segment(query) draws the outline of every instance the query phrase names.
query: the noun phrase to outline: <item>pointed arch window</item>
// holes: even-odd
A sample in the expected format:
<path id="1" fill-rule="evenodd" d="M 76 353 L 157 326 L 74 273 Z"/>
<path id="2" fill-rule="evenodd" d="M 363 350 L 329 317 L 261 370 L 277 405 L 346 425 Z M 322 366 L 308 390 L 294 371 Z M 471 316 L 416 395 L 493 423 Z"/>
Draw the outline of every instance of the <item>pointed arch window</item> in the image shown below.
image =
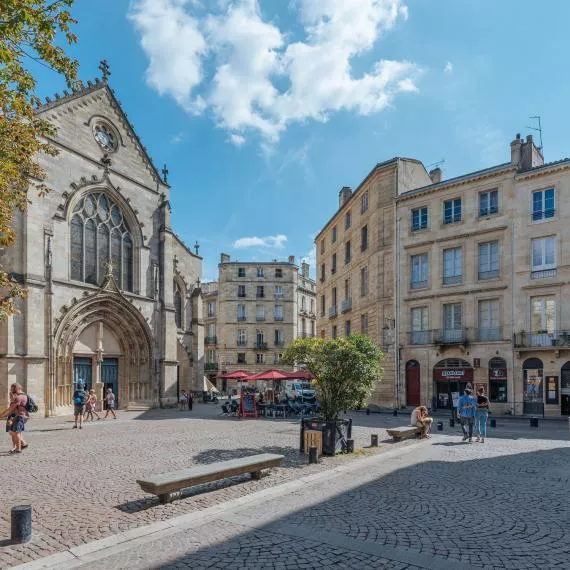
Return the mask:
<path id="1" fill-rule="evenodd" d="M 70 272 L 72 279 L 97 285 L 101 285 L 106 273 L 106 263 L 111 261 L 116 282 L 122 290 L 133 291 L 133 242 L 130 229 L 119 206 L 103 192 L 94 192 L 83 197 L 75 206 L 70 226 L 71 265 Z"/>
<path id="2" fill-rule="evenodd" d="M 178 329 L 182 329 L 182 297 L 179 287 L 175 286 L 174 300 L 175 316 L 175 322 Z"/>

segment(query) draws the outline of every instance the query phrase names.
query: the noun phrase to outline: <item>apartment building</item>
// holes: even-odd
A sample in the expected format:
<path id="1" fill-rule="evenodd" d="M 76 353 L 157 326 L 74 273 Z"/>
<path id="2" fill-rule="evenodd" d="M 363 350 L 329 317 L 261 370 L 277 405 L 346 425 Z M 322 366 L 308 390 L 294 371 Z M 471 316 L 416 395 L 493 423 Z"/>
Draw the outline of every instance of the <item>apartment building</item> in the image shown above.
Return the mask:
<path id="1" fill-rule="evenodd" d="M 352 195 L 317 237 L 318 268 L 317 294 L 321 303 L 317 327 L 324 336 L 367 331 L 386 351 L 385 379 L 371 401 L 384 406 L 430 404 L 435 408 L 450 408 L 467 383 L 485 386 L 498 413 L 570 415 L 570 302 L 570 252 L 564 246 L 570 238 L 570 225 L 565 221 L 570 215 L 570 158 L 546 164 L 531 135 L 524 140 L 518 135 L 511 143 L 511 161 L 444 181 L 438 168 L 428 173 L 417 160 L 414 178 L 404 176 L 408 184 L 393 184 L 394 194 L 385 193 L 384 216 L 362 223 L 370 236 L 387 236 L 390 223 L 396 246 L 386 239 L 384 248 L 371 243 L 357 262 L 370 267 L 375 258 L 385 261 L 381 271 L 371 270 L 368 298 L 340 304 L 341 312 L 350 305 L 354 314 L 376 314 L 366 327 L 338 327 L 338 290 L 346 301 L 348 297 L 341 285 L 359 274 L 349 267 L 335 278 L 334 247 L 326 241 L 355 200 Z M 393 334 L 385 316 L 392 310 L 395 316 Z M 385 286 L 392 274 L 396 283 L 392 290 Z M 353 196 L 365 193 L 366 179 Z M 378 199 L 376 191 L 369 199 L 369 207 Z M 392 348 L 386 336 L 397 339 Z M 323 308 L 330 298 L 329 315 Z M 395 214 L 388 216 L 390 202 Z"/>
<path id="2" fill-rule="evenodd" d="M 395 257 L 395 199 L 398 193 L 428 184 L 431 180 L 420 161 L 404 158 L 394 158 L 376 165 L 354 192 L 349 186 L 340 189 L 338 209 L 316 237 L 317 269 L 317 334 L 323 337 L 333 338 L 352 333 L 362 333 L 370 335 L 384 350 L 384 381 L 376 386 L 370 402 L 386 406 L 396 405 L 395 379 L 396 375 L 395 342 L 396 317 L 395 308 Z"/>
<path id="3" fill-rule="evenodd" d="M 204 330 L 204 371 L 209 380 L 216 384 L 216 379 L 218 372 L 218 327 L 217 323 L 218 313 L 218 281 L 203 282 L 201 285 L 203 304 Z"/>
<path id="4" fill-rule="evenodd" d="M 255 262 L 231 261 L 229 255 L 221 253 L 217 299 L 218 308 L 216 325 L 217 339 L 217 372 L 224 373 L 243 368 L 251 372 L 259 372 L 273 367 L 286 368 L 281 363 L 283 351 L 303 330 L 308 337 L 314 330 L 314 316 L 316 285 L 310 277 L 308 264 L 303 264 L 300 274 L 293 255 L 287 261 Z"/>

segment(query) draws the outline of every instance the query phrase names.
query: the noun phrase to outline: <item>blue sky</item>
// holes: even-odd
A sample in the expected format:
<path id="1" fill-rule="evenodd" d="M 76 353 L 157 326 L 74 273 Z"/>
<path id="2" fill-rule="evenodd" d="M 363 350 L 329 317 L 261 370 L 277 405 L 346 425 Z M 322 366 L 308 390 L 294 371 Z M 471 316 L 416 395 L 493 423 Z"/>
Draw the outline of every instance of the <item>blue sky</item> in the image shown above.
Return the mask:
<path id="1" fill-rule="evenodd" d="M 230 253 L 233 259 L 252 260 L 313 256 L 313 236 L 336 210 L 338 190 L 346 184 L 355 188 L 377 162 L 399 155 L 420 159 L 427 166 L 444 159 L 443 170 L 446 178 L 509 160 L 509 144 L 516 133 L 528 134 L 529 115 L 542 115 L 545 157 L 548 162 L 569 155 L 567 136 L 570 81 L 566 72 L 570 53 L 566 40 L 570 1 L 551 0 L 543 10 L 532 0 L 291 0 L 75 0 L 78 42 L 70 51 L 80 62 L 80 77 L 85 80 L 97 77 L 99 59 L 107 58 L 111 67 L 111 84 L 138 133 L 159 168 L 168 164 L 174 230 L 190 245 L 199 240 L 204 258 L 203 279 L 215 279 L 220 252 Z M 34 64 L 42 97 L 64 89 L 63 81 L 52 72 Z"/>

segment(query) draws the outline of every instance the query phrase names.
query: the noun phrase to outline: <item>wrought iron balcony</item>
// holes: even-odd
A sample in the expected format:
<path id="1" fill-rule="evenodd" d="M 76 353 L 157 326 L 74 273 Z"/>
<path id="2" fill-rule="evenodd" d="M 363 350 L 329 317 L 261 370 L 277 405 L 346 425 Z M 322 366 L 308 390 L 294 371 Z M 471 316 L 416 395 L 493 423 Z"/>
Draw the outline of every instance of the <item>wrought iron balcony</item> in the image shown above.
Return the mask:
<path id="1" fill-rule="evenodd" d="M 456 345 L 458 344 L 463 345 L 467 343 L 467 329 L 463 328 L 446 328 L 442 329 L 437 329 L 433 331 L 433 340 L 434 344 L 445 345 Z"/>
<path id="2" fill-rule="evenodd" d="M 486 280 L 498 278 L 500 276 L 500 272 L 498 268 L 494 270 L 484 271 L 479 271 L 478 274 L 478 279 L 481 280 Z"/>
<path id="3" fill-rule="evenodd" d="M 333 318 L 337 316 L 338 312 L 337 311 L 337 307 L 336 305 L 329 307 L 329 318 Z"/>
<path id="4" fill-rule="evenodd" d="M 274 320 L 277 321 L 283 321 L 284 319 L 283 315 L 274 315 Z"/>
<path id="5" fill-rule="evenodd" d="M 352 299 L 350 298 L 346 299 L 344 299 L 341 303 L 341 312 L 343 313 L 347 312 L 352 309 Z"/>
<path id="6" fill-rule="evenodd" d="M 545 330 L 531 331 L 524 331 L 524 330 L 514 334 L 514 346 L 517 348 L 554 348 L 563 347 L 570 348 L 570 330 L 565 330 L 549 331 Z"/>
<path id="7" fill-rule="evenodd" d="M 205 338 L 205 344 L 211 345 L 213 344 L 217 344 L 217 336 L 208 336 L 206 337 Z"/>
<path id="8" fill-rule="evenodd" d="M 534 271 L 531 272 L 531 279 L 544 279 L 556 277 L 557 273 L 557 268 L 552 268 L 554 269 L 549 269 Z"/>
<path id="9" fill-rule="evenodd" d="M 246 321 L 247 319 L 247 315 L 238 315 L 237 318 L 238 321 Z"/>
<path id="10" fill-rule="evenodd" d="M 246 340 L 242 340 L 238 339 L 236 342 L 237 346 L 247 346 L 247 342 Z"/>
<path id="11" fill-rule="evenodd" d="M 431 344 L 432 340 L 432 331 L 428 330 L 424 330 L 420 331 L 411 331 L 409 334 L 409 344 L 414 345 L 420 345 Z"/>
<path id="12" fill-rule="evenodd" d="M 411 289 L 420 289 L 427 288 L 428 284 L 428 280 L 424 280 L 420 281 L 411 281 L 410 286 Z"/>
<path id="13" fill-rule="evenodd" d="M 265 321 L 265 315 L 256 315 L 256 321 Z"/>
<path id="14" fill-rule="evenodd" d="M 217 371 L 218 368 L 218 364 L 216 363 L 205 363 L 204 368 L 205 371 Z"/>
<path id="15" fill-rule="evenodd" d="M 253 346 L 254 349 L 259 350 L 267 350 L 268 346 L 269 345 L 265 342 L 255 342 Z"/>
<path id="16" fill-rule="evenodd" d="M 503 339 L 503 332 L 501 327 L 489 327 L 485 328 L 481 328 L 475 329 L 475 333 L 474 337 L 477 341 L 482 342 L 488 341 L 490 342 L 495 341 L 499 341 Z"/>
<path id="17" fill-rule="evenodd" d="M 443 279 L 443 284 L 446 285 L 454 285 L 461 284 L 462 282 L 463 276 L 461 275 L 453 275 L 449 276 L 444 276 Z"/>

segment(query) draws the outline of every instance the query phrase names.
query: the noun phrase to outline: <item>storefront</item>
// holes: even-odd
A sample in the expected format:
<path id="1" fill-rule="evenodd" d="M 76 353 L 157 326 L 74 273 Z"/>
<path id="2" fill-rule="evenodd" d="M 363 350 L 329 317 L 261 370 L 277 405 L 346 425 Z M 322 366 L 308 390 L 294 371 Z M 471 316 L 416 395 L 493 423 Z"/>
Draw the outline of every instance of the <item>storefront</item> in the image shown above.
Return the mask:
<path id="1" fill-rule="evenodd" d="M 488 363 L 489 379 L 489 397 L 491 402 L 506 403 L 508 399 L 507 384 L 507 368 L 506 361 L 502 358 L 491 358 Z"/>
<path id="2" fill-rule="evenodd" d="M 456 406 L 458 399 L 463 392 L 468 384 L 473 385 L 473 369 L 469 363 L 460 359 L 446 359 L 437 363 L 434 367 L 433 371 L 435 400 L 434 401 L 434 407 L 441 409 L 450 409 Z"/>
<path id="3" fill-rule="evenodd" d="M 523 414 L 529 414 L 544 415 L 544 374 L 543 363 L 540 359 L 534 358 L 529 358 L 523 362 Z"/>
<path id="4" fill-rule="evenodd" d="M 566 362 L 561 369 L 560 389 L 561 403 L 561 415 L 565 415 L 570 416 L 570 362 Z"/>

